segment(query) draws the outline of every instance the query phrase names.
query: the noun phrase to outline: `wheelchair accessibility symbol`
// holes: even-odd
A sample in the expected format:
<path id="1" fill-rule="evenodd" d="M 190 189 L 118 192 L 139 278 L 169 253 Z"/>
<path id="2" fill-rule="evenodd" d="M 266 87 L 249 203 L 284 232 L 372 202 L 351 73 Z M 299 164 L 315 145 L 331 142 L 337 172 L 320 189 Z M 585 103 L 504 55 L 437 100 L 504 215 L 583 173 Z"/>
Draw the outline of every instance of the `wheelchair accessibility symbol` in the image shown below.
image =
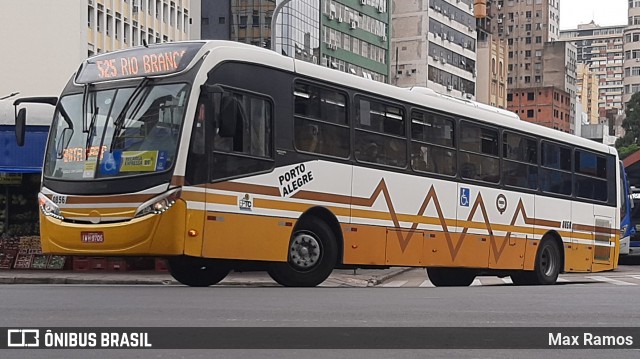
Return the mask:
<path id="1" fill-rule="evenodd" d="M 461 188 L 460 191 L 460 205 L 462 206 L 469 207 L 470 197 L 470 189 L 468 188 Z"/>

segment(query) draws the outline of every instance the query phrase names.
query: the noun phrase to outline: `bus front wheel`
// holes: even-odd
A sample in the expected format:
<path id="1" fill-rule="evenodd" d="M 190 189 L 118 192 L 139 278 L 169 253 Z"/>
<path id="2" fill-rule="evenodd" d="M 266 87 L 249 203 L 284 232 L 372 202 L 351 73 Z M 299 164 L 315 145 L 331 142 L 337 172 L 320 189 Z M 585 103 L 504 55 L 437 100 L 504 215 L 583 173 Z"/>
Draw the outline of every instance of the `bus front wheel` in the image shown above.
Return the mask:
<path id="1" fill-rule="evenodd" d="M 318 285 L 328 278 L 337 262 L 337 246 L 334 233 L 324 221 L 312 217 L 299 224 L 291 237 L 288 249 L 287 262 L 275 262 L 270 264 L 268 270 L 269 275 L 278 283 L 287 287 L 312 287 Z"/>
<path id="2" fill-rule="evenodd" d="M 168 257 L 168 269 L 173 278 L 182 284 L 194 287 L 205 287 L 216 284 L 223 280 L 230 272 L 230 268 L 224 263 L 218 260 L 213 259 L 185 256 Z"/>
<path id="3" fill-rule="evenodd" d="M 476 276 L 476 272 L 474 270 L 465 268 L 451 268 L 429 267 L 426 269 L 429 280 L 437 287 L 464 286 L 469 286 L 474 280 Z"/>

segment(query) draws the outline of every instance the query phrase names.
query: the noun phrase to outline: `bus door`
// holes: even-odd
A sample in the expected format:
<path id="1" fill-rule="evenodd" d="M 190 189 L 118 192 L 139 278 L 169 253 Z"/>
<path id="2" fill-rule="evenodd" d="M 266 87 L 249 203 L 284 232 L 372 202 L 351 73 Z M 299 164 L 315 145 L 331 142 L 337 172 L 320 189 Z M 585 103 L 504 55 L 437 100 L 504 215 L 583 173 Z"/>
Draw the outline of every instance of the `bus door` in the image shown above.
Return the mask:
<path id="1" fill-rule="evenodd" d="M 612 263 L 612 259 L 615 255 L 616 259 L 618 255 L 616 251 L 615 238 L 610 235 L 618 231 L 618 224 L 614 224 L 614 218 L 596 214 L 595 219 L 594 244 L 593 251 L 593 270 L 601 270 L 605 268 L 595 268 L 602 265 L 609 267 Z"/>
<path id="2" fill-rule="evenodd" d="M 588 224 L 594 223 L 594 213 L 593 204 L 576 201 L 572 201 L 570 215 L 567 222 L 563 217 L 561 224 L 562 231 L 560 233 L 564 240 L 566 240 L 564 233 L 569 231 L 571 239 L 570 243 L 564 241 L 565 251 L 565 268 L 574 271 L 590 271 L 593 260 L 593 243 L 594 239 L 593 226 L 589 226 Z"/>
<path id="3" fill-rule="evenodd" d="M 210 156 L 208 174 L 211 182 L 206 189 L 206 217 L 204 223 L 205 240 L 203 244 L 203 256 L 217 258 L 278 261 L 285 261 L 291 226 L 284 225 L 272 214 L 283 209 L 282 201 L 272 200 L 280 195 L 277 186 L 277 174 L 271 172 L 274 166 L 273 123 L 273 106 L 270 100 L 254 93 L 225 90 L 223 94 L 216 93 L 213 97 L 214 108 L 213 113 L 215 131 L 208 136 L 213 145 L 210 149 Z"/>

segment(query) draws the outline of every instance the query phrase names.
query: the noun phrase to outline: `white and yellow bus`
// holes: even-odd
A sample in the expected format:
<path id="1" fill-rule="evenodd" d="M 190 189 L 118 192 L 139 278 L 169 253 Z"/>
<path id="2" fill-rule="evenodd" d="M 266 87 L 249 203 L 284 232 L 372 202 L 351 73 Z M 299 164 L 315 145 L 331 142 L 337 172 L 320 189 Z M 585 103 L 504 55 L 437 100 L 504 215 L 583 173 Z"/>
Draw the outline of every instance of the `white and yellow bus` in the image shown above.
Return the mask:
<path id="1" fill-rule="evenodd" d="M 554 284 L 560 272 L 596 272 L 617 268 L 622 192 L 617 153 L 614 148 L 519 120 L 516 114 L 470 101 L 455 99 L 423 88 L 403 89 L 279 55 L 254 46 L 219 40 L 159 44 L 98 55 L 85 61 L 57 99 L 18 99 L 15 105 L 42 101 L 56 105 L 44 162 L 40 200 L 42 245 L 44 252 L 68 255 L 167 256 L 171 274 L 180 282 L 194 287 L 218 284 L 230 271 L 249 267 L 267 270 L 274 280 L 285 286 L 317 286 L 336 268 L 407 266 L 426 267 L 429 279 L 437 286 L 468 286 L 477 275 L 511 276 L 515 284 Z M 22 105 L 16 115 L 19 140 L 25 123 L 25 109 Z"/>

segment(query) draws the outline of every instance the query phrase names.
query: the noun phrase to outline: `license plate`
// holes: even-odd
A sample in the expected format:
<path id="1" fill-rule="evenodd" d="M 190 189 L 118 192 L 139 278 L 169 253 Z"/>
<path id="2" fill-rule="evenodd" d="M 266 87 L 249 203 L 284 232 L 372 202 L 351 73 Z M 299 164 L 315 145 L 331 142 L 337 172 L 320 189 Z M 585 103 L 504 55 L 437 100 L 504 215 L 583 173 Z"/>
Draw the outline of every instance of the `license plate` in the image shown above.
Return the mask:
<path id="1" fill-rule="evenodd" d="M 82 243 L 103 243 L 104 241 L 104 233 L 102 232 L 81 232 L 81 239 Z"/>

